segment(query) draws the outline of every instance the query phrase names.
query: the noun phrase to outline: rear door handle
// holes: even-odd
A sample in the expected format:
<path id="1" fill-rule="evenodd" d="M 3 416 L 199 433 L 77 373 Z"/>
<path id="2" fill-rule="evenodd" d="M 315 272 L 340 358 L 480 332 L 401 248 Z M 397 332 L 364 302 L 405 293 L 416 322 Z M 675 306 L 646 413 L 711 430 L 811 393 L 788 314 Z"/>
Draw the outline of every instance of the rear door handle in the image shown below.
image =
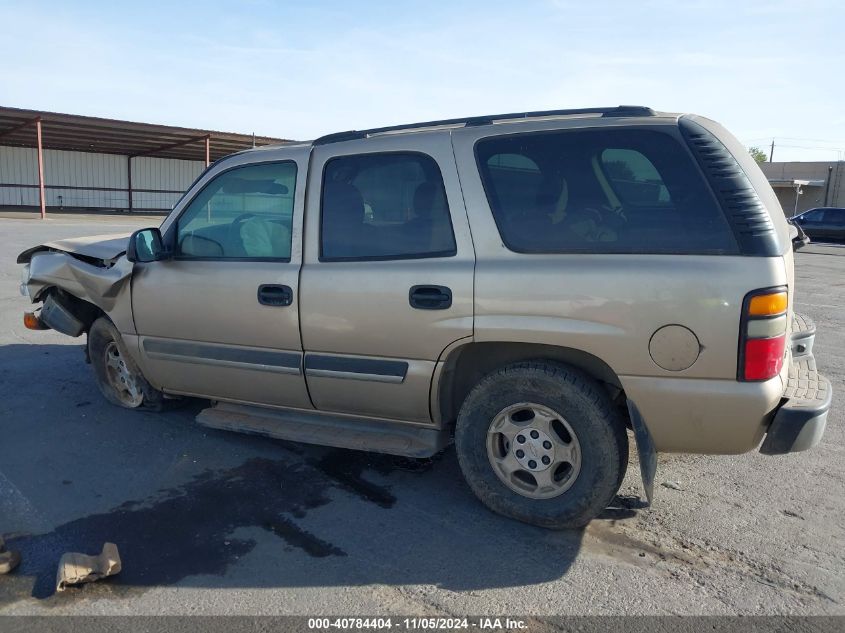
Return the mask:
<path id="1" fill-rule="evenodd" d="M 450 309 L 452 302 L 452 292 L 448 287 L 431 285 L 416 285 L 410 288 L 409 295 L 409 302 L 412 307 L 417 309 L 434 310 Z"/>
<path id="2" fill-rule="evenodd" d="M 282 307 L 291 305 L 293 298 L 293 291 L 289 286 L 272 284 L 263 284 L 259 286 L 257 294 L 258 302 L 263 305 Z"/>

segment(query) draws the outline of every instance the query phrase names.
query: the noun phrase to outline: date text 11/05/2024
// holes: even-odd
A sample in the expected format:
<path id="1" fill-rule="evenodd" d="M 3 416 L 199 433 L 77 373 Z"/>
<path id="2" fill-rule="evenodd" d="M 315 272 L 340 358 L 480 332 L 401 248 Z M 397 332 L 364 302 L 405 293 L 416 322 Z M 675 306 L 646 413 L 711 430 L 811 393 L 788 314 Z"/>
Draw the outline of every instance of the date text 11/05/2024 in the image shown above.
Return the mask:
<path id="1" fill-rule="evenodd" d="M 308 618 L 308 630 L 389 630 L 393 629 L 402 630 L 467 630 L 472 629 L 496 631 L 501 630 L 519 630 L 526 629 L 527 625 L 524 620 L 505 617 L 445 618 L 408 617 L 395 619 L 388 617 L 350 617 L 346 618 Z"/>

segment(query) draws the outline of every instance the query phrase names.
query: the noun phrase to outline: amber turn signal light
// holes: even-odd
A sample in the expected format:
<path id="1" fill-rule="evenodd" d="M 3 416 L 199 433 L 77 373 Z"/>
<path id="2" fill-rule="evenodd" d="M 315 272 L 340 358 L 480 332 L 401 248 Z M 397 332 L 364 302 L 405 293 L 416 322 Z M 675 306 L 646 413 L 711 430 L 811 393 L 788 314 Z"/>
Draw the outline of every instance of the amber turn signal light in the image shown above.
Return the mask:
<path id="1" fill-rule="evenodd" d="M 34 330 L 42 330 L 49 329 L 38 317 L 35 313 L 31 312 L 25 312 L 23 320 L 24 325 L 27 329 Z"/>
<path id="2" fill-rule="evenodd" d="M 748 316 L 771 316 L 786 313 L 788 301 L 786 292 L 775 292 L 771 293 L 757 295 L 752 297 L 748 305 Z"/>

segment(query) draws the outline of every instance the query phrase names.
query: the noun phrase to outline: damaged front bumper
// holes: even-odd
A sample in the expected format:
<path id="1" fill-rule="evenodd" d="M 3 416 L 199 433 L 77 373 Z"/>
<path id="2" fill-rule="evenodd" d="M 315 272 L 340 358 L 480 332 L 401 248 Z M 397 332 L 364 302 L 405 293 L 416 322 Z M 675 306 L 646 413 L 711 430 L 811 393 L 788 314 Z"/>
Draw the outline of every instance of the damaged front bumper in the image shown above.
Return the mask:
<path id="1" fill-rule="evenodd" d="M 99 236 L 49 243 L 26 250 L 18 256 L 18 263 L 23 265 L 20 288 L 21 294 L 35 304 L 43 302 L 41 308 L 24 314 L 24 326 L 31 330 L 52 329 L 72 337 L 80 336 L 101 313 L 105 313 L 122 332 L 133 333 L 133 326 L 128 288 L 133 266 L 123 255 L 127 237 Z"/>
<path id="2" fill-rule="evenodd" d="M 73 337 L 79 337 L 85 330 L 85 324 L 77 316 L 67 304 L 52 294 L 47 296 L 40 311 L 36 313 L 25 313 L 24 324 L 29 329 L 52 329 L 63 334 Z"/>
<path id="3" fill-rule="evenodd" d="M 828 380 L 818 373 L 812 352 L 815 334 L 815 326 L 810 319 L 796 314 L 793 326 L 793 333 L 791 341 L 792 353 L 792 363 L 789 370 L 787 383 L 782 402 L 774 413 L 765 438 L 760 448 L 761 453 L 772 455 L 808 450 L 819 443 L 826 427 L 827 417 L 832 403 L 832 388 Z"/>

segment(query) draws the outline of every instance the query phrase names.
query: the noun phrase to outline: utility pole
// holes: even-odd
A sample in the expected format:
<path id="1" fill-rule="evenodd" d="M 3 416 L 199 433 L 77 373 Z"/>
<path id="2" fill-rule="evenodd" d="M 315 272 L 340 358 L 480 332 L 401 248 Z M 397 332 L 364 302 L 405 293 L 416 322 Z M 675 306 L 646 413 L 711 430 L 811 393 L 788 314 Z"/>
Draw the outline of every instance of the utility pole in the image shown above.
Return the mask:
<path id="1" fill-rule="evenodd" d="M 825 189 L 824 200 L 824 206 L 828 206 L 829 202 L 829 197 L 832 175 L 833 169 L 832 165 L 828 167 L 828 172 Z"/>
<path id="2" fill-rule="evenodd" d="M 770 164 L 773 160 L 773 155 L 775 143 L 773 138 L 771 145 L 769 160 Z"/>

